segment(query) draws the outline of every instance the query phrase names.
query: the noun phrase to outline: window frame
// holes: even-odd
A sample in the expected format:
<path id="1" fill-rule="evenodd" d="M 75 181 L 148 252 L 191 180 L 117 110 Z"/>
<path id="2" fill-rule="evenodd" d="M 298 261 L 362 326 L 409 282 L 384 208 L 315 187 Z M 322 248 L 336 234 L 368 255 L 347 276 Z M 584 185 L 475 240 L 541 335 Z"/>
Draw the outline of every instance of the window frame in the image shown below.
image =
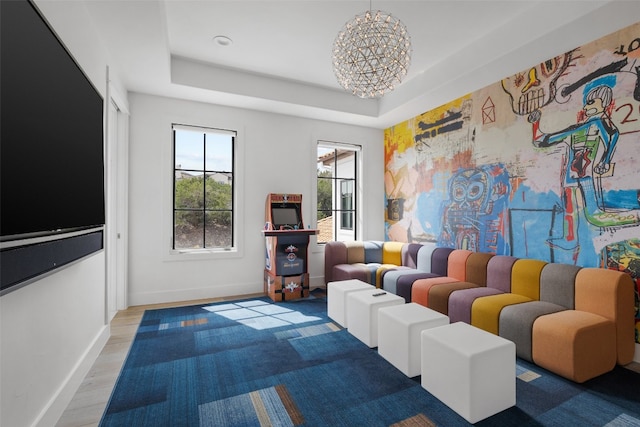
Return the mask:
<path id="1" fill-rule="evenodd" d="M 190 254 L 199 255 L 229 253 L 238 253 L 239 224 L 238 217 L 239 210 L 238 201 L 238 153 L 238 131 L 219 128 L 173 123 L 171 129 L 171 152 L 172 170 L 170 229 L 170 254 Z M 206 159 L 207 133 L 212 134 L 229 135 L 231 139 L 231 171 L 222 171 L 214 169 L 207 169 L 206 162 L 203 162 L 203 169 L 177 168 L 176 149 L 176 130 L 202 132 L 203 159 Z M 197 211 L 203 213 L 202 240 L 204 247 L 200 248 L 176 248 L 175 230 L 176 212 Z M 202 173 L 204 182 L 203 189 L 203 208 L 176 208 L 176 179 L 177 173 L 189 171 Z M 207 190 L 206 181 L 207 177 L 216 173 L 231 174 L 231 200 L 229 209 L 207 209 L 206 194 Z M 212 246 L 206 247 L 206 217 L 209 212 L 229 212 L 231 220 L 231 246 Z"/>

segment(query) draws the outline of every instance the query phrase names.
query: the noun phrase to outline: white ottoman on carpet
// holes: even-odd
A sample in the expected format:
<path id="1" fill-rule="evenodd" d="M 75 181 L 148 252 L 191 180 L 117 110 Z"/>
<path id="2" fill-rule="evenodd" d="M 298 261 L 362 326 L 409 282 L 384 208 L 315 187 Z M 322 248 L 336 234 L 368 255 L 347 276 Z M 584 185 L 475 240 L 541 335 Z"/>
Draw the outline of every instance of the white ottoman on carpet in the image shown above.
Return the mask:
<path id="1" fill-rule="evenodd" d="M 331 282 L 327 283 L 327 316 L 343 327 L 347 327 L 347 319 L 346 312 L 347 308 L 346 299 L 348 293 L 358 291 L 375 289 L 374 286 L 357 279 L 347 280 Z"/>
<path id="2" fill-rule="evenodd" d="M 449 318 L 445 315 L 416 303 L 408 303 L 408 304 L 383 307 L 378 310 L 378 353 L 402 372 L 409 377 L 414 377 L 421 374 L 421 332 L 426 329 L 450 324 Z"/>
<path id="3" fill-rule="evenodd" d="M 422 331 L 421 343 L 422 347 L 421 386 L 472 424 L 515 405 L 516 401 L 515 352 L 515 343 L 462 322 L 457 322 L 449 325 Z"/>
<path id="4" fill-rule="evenodd" d="M 347 327 L 349 332 L 364 343 L 371 348 L 378 346 L 378 311 L 380 308 L 394 305 L 404 305 L 405 301 L 402 297 L 375 288 L 370 290 L 365 290 L 358 292 L 352 292 L 347 295 Z"/>

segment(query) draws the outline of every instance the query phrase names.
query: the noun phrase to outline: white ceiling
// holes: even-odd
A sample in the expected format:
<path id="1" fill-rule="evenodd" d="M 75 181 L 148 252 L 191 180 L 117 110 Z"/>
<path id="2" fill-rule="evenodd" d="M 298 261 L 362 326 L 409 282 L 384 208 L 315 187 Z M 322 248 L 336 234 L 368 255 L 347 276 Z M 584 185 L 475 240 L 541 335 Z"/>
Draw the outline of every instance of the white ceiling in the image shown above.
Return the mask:
<path id="1" fill-rule="evenodd" d="M 347 21 L 369 8 L 369 0 L 299 0 L 295 1 L 195 0 L 85 0 L 86 7 L 114 62 L 126 90 L 381 128 L 398 123 L 453 99 L 480 88 L 543 60 L 609 33 L 611 25 L 623 28 L 625 21 L 636 22 L 622 15 L 620 22 L 603 24 L 596 18 L 606 4 L 620 3 L 626 0 L 503 1 L 483 0 L 460 1 L 456 0 L 372 1 L 372 8 L 387 11 L 407 25 L 413 44 L 412 65 L 403 84 L 380 100 L 360 99 L 341 90 L 332 72 L 331 51 L 335 37 Z M 212 39 L 222 34 L 234 40 L 230 46 L 219 46 Z M 582 33 L 568 30 L 578 25 L 586 28 Z M 640 20 L 639 6 L 635 21 Z"/>

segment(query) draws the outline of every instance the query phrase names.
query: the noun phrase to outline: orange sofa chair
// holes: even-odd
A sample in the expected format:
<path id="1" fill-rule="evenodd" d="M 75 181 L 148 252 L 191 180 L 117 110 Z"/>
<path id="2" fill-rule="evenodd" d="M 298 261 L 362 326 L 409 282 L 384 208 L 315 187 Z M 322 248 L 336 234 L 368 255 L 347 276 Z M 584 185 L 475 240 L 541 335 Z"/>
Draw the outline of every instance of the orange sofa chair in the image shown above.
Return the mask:
<path id="1" fill-rule="evenodd" d="M 533 325 L 532 344 L 532 354 L 534 363 L 571 380 L 580 383 L 612 370 L 616 364 L 623 365 L 630 363 L 633 359 L 635 349 L 634 336 L 634 284 L 630 276 L 623 272 L 598 268 L 583 268 L 576 274 L 575 287 L 575 309 L 562 311 L 542 316 L 536 319 Z"/>

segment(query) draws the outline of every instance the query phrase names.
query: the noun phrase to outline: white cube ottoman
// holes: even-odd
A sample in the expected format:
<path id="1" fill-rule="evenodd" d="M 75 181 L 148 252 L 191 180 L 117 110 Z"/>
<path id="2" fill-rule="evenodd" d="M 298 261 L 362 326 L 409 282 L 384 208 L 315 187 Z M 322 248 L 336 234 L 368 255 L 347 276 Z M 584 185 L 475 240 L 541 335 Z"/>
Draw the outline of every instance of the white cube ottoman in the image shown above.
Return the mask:
<path id="1" fill-rule="evenodd" d="M 346 299 L 348 293 L 358 291 L 375 289 L 374 286 L 357 279 L 347 280 L 331 282 L 327 283 L 327 313 L 329 318 L 330 318 L 343 327 L 347 327 L 347 319 L 346 312 L 347 308 Z"/>
<path id="2" fill-rule="evenodd" d="M 408 304 L 383 307 L 378 310 L 378 353 L 402 372 L 409 377 L 414 377 L 421 374 L 421 332 L 426 329 L 449 324 L 449 317 L 445 315 L 416 303 L 408 303 Z"/>
<path id="3" fill-rule="evenodd" d="M 515 405 L 516 401 L 515 352 L 515 343 L 462 322 L 457 322 L 449 325 L 425 330 L 421 332 L 422 351 L 421 380 L 422 387 L 471 423 L 475 423 Z"/>
<path id="4" fill-rule="evenodd" d="M 394 305 L 404 305 L 405 301 L 402 297 L 375 288 L 358 292 L 352 292 L 347 295 L 347 327 L 349 332 L 364 343 L 371 348 L 378 346 L 378 310 L 382 307 Z"/>

